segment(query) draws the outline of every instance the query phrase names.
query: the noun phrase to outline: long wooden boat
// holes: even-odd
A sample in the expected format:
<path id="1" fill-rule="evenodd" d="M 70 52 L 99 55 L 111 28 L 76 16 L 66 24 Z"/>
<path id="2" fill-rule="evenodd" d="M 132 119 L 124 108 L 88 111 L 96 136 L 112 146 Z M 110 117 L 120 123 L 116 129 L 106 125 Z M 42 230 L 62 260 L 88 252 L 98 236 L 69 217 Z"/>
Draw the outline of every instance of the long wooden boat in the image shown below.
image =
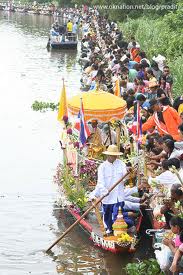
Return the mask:
<path id="1" fill-rule="evenodd" d="M 120 253 L 131 253 L 135 252 L 136 248 L 135 248 L 138 242 L 137 238 L 135 237 L 133 243 L 127 242 L 123 243 L 118 241 L 118 237 L 112 236 L 107 236 L 103 235 L 100 225 L 96 217 L 96 214 L 92 212 L 84 219 L 80 221 L 80 225 L 85 233 L 89 235 L 89 239 L 94 243 L 92 244 L 100 248 L 117 254 Z M 68 213 L 76 220 L 79 220 L 81 216 L 75 208 L 71 206 L 67 208 Z M 136 223 L 136 233 L 138 233 L 139 232 L 142 221 L 142 215 L 140 215 L 137 220 Z"/>
<path id="2" fill-rule="evenodd" d="M 77 49 L 78 42 L 76 36 L 74 35 L 70 35 L 66 34 L 63 39 L 63 35 L 54 36 L 50 35 L 49 43 L 51 48 L 54 49 Z"/>

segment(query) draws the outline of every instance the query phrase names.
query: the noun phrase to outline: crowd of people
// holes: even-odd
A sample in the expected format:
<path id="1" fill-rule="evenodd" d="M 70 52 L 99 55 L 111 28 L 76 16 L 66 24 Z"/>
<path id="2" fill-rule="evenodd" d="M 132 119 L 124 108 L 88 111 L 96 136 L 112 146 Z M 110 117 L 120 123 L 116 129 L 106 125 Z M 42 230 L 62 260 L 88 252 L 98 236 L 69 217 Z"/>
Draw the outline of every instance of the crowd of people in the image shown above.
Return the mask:
<path id="1" fill-rule="evenodd" d="M 81 61 L 83 64 L 83 73 L 81 81 L 83 91 L 87 92 L 92 90 L 99 89 L 113 94 L 122 98 L 126 101 L 127 109 L 123 122 L 126 126 L 132 139 L 135 139 L 135 135 L 132 130 L 134 121 L 139 107 L 141 115 L 141 138 L 138 142 L 138 146 L 145 151 L 145 160 L 149 173 L 148 177 L 144 175 L 138 188 L 124 188 L 123 184 L 108 195 L 103 202 L 103 216 L 107 234 L 112 234 L 112 225 L 116 218 L 116 208 L 122 207 L 124 218 L 130 228 L 134 225 L 134 212 L 144 208 L 151 203 L 149 197 L 146 193 L 140 198 L 135 198 L 130 195 L 141 190 L 151 192 L 154 180 L 156 183 L 157 193 L 163 193 L 164 197 L 159 204 L 157 208 L 154 204 L 154 217 L 164 217 L 165 221 L 164 228 L 169 228 L 177 236 L 170 239 L 166 238 L 162 242 L 169 248 L 172 259 L 167 265 L 173 273 L 178 269 L 178 261 L 183 253 L 183 240 L 182 236 L 183 230 L 183 223 L 181 207 L 177 209 L 174 205 L 178 202 L 181 206 L 183 202 L 183 191 L 182 187 L 183 179 L 183 100 L 182 96 L 176 97 L 174 93 L 174 81 L 172 73 L 169 67 L 166 63 L 165 57 L 160 55 L 154 56 L 151 61 L 147 58 L 148 54 L 141 49 L 140 42 L 132 35 L 128 43 L 115 22 L 111 22 L 105 17 L 88 14 L 83 22 L 82 32 L 83 32 Z M 90 195 L 90 199 L 101 196 L 106 193 L 110 186 L 124 175 L 128 168 L 123 161 L 118 158 L 125 150 L 129 150 L 130 144 L 121 144 L 120 149 L 116 146 L 116 135 L 113 128 L 110 129 L 110 124 L 102 124 L 97 121 L 93 121 L 91 125 L 91 135 L 88 142 L 94 147 L 105 146 L 105 151 L 103 152 L 107 157 L 106 161 L 99 166 L 98 173 L 98 181 L 95 189 Z"/>

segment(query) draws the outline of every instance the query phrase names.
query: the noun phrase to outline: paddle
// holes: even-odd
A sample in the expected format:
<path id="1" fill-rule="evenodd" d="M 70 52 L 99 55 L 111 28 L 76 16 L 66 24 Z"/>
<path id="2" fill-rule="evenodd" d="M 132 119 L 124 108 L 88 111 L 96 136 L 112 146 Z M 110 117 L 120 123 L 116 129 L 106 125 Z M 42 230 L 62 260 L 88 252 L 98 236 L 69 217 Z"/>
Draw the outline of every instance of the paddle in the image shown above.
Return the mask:
<path id="1" fill-rule="evenodd" d="M 96 205 L 102 201 L 106 196 L 108 196 L 111 191 L 122 181 L 127 177 L 130 172 L 129 170 L 125 175 L 121 178 L 109 189 L 107 193 L 100 198 L 98 198 L 92 206 L 76 221 L 60 236 L 46 251 L 47 254 L 61 239 L 62 239 L 79 223 L 92 209 L 96 207 Z"/>

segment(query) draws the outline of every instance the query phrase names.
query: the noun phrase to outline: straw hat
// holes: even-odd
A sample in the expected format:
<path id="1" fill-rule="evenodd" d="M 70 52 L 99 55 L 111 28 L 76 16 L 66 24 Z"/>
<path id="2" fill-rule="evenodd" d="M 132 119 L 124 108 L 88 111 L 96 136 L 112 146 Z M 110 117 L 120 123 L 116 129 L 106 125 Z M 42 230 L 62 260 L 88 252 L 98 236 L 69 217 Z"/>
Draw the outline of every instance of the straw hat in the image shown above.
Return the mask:
<path id="1" fill-rule="evenodd" d="M 104 151 L 103 154 L 108 155 L 115 156 L 119 156 L 123 154 L 122 152 L 119 152 L 118 147 L 115 145 L 109 145 L 109 148 L 108 146 L 107 151 Z"/>

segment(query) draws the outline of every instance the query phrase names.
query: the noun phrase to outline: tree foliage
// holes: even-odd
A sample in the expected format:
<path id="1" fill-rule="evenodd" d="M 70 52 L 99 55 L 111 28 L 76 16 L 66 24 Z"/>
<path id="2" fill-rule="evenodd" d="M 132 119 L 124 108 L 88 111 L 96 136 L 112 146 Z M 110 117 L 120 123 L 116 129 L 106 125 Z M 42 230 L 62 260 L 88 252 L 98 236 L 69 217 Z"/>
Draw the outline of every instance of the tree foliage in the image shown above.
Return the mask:
<path id="1" fill-rule="evenodd" d="M 120 21 L 124 20 L 129 17 L 132 18 L 137 18 L 146 15 L 155 17 L 166 14 L 177 4 L 177 0 L 141 0 L 139 4 L 139 0 L 113 0 L 112 2 L 109 0 L 71 0 L 67 1 L 70 2 L 70 1 L 74 4 L 83 5 L 81 4 L 86 4 L 90 6 L 90 7 L 95 6 L 99 7 L 100 12 L 107 15 L 113 20 Z M 169 6 L 169 10 L 165 8 Z M 59 0 L 62 1 L 64 0 Z"/>

